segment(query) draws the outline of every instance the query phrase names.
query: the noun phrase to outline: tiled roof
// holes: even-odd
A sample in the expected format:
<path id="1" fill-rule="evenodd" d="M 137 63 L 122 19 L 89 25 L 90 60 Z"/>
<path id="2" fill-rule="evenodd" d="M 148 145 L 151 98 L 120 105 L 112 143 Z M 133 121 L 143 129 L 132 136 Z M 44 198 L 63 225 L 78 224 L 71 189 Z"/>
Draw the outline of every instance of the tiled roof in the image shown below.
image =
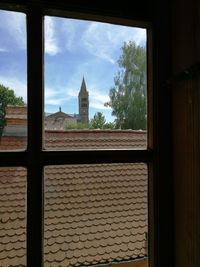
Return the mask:
<path id="1" fill-rule="evenodd" d="M 21 149 L 25 150 L 27 145 L 27 138 L 23 136 L 22 137 L 20 136 L 2 136 L 4 137 L 0 137 L 0 151 L 11 150 L 23 150 Z"/>
<path id="2" fill-rule="evenodd" d="M 71 130 L 61 131 L 45 130 L 45 148 L 48 149 L 62 150 L 73 149 L 123 149 L 138 148 L 136 149 L 146 148 L 146 131 L 138 131 L 128 130 L 124 131 L 118 130 L 82 130 Z M 25 149 L 26 147 L 26 137 L 3 136 L 0 140 L 0 150 Z"/>
<path id="3" fill-rule="evenodd" d="M 94 165 L 64 166 L 50 166 L 45 169 L 45 240 L 45 266 L 73 266 L 90 265 L 131 260 L 145 256 L 145 232 L 147 232 L 147 171 L 145 165 L 141 164 L 96 164 Z"/>
<path id="4" fill-rule="evenodd" d="M 6 117 L 9 116 L 9 117 L 11 116 L 15 116 L 20 115 L 18 116 L 23 116 L 23 118 L 27 118 L 27 107 L 26 105 L 22 106 L 12 105 L 8 105 L 6 108 Z"/>
<path id="5" fill-rule="evenodd" d="M 54 149 L 58 150 L 69 149 L 114 149 L 112 148 L 119 149 L 142 148 L 145 149 L 146 147 L 146 137 L 147 139 L 146 131 L 122 130 L 68 130 L 66 131 L 45 131 L 45 147 L 48 149 Z"/>
<path id="6" fill-rule="evenodd" d="M 8 105 L 6 108 L 6 114 L 5 118 L 7 123 L 7 125 L 14 124 L 18 125 L 22 123 L 25 124 L 27 121 L 27 106 L 16 106 Z"/>
<path id="7" fill-rule="evenodd" d="M 0 229 L 0 267 L 21 266 L 25 266 L 26 260 L 25 256 L 26 252 L 26 219 L 25 215 L 26 205 L 26 174 L 25 169 L 21 168 L 1 168 L 0 171 Z"/>
<path id="8" fill-rule="evenodd" d="M 49 166 L 45 168 L 45 202 L 44 225 L 44 255 L 45 267 L 59 267 L 91 265 L 104 263 L 121 262 L 145 257 L 145 234 L 147 230 L 147 170 L 146 165 L 139 163 L 135 164 L 107 164 L 60 166 Z M 0 248 L 0 267 L 25 266 L 25 231 L 26 221 L 25 217 L 26 203 L 26 174 L 24 169 L 0 168 L 0 175 Z M 50 131 L 46 132 L 48 148 L 53 148 L 68 147 L 70 143 L 77 144 L 81 147 L 81 131 L 76 131 L 77 137 L 75 139 L 75 131 L 61 132 Z M 118 144 L 124 144 L 117 132 L 108 134 L 106 141 L 104 132 L 98 131 L 91 133 L 85 132 L 84 140 L 93 147 L 104 146 L 104 142 L 117 145 L 113 140 L 118 140 Z M 133 145 L 143 146 L 146 139 L 144 132 L 124 131 L 120 137 L 127 139 L 127 147 L 131 139 Z M 97 138 L 103 141 L 98 143 Z"/>

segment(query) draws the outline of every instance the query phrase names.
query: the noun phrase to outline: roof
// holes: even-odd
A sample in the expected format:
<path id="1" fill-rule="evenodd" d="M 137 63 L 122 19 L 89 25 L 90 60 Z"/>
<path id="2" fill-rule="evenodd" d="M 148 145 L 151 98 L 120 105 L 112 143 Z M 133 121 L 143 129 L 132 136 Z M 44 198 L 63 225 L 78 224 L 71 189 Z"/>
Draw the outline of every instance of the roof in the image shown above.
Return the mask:
<path id="1" fill-rule="evenodd" d="M 128 149 L 133 148 L 142 149 L 146 149 L 147 145 L 147 138 L 146 131 L 122 130 L 63 130 L 45 130 L 45 148 L 48 149 L 62 150 L 79 149 Z M 0 150 L 26 149 L 26 137 L 18 136 L 3 136 L 0 140 Z"/>
<path id="2" fill-rule="evenodd" d="M 61 111 L 58 111 L 58 112 L 51 114 L 45 117 L 45 119 L 52 118 L 59 118 L 57 117 L 62 118 L 70 118 L 74 116 L 65 113 Z"/>
<path id="3" fill-rule="evenodd" d="M 1 218 L 0 223 L 0 266 L 3 267 L 21 266 L 25 266 L 26 261 L 25 257 L 26 237 L 26 218 L 25 214 L 26 206 L 26 176 L 25 170 L 21 168 L 1 168 L 0 171 L 0 204 L 1 202 L 0 211 Z"/>
<path id="4" fill-rule="evenodd" d="M 146 254 L 145 247 L 145 234 L 147 231 L 147 170 L 145 164 L 105 164 L 65 166 L 50 166 L 45 169 L 45 191 L 44 226 L 44 256 L 45 266 L 73 266 L 92 265 L 113 262 L 118 262 L 136 259 L 139 257 L 143 258 Z M 25 215 L 26 205 L 26 174 L 25 170 L 21 168 L 16 169 L 6 168 L 2 168 L 0 174 L 0 197 L 1 205 L 0 210 L 2 215 L 1 219 L 0 228 L 1 245 L 0 248 L 0 258 L 1 266 L 5 267 L 16 266 L 25 266 L 25 245 L 26 223 Z"/>
<path id="5" fill-rule="evenodd" d="M 56 131 L 50 130 L 45 132 L 45 147 L 48 149 L 64 150 L 65 149 L 131 149 L 129 148 L 145 149 L 147 145 L 147 139 L 146 131 L 122 130 L 76 130 Z"/>
<path id="6" fill-rule="evenodd" d="M 14 105 L 7 105 L 6 110 L 6 117 L 11 115 L 13 116 L 18 115 L 20 115 L 18 116 L 23 115 L 25 118 L 27 114 L 27 107 L 26 105 L 22 106 Z"/>
<path id="7" fill-rule="evenodd" d="M 26 123 L 27 119 L 27 106 L 18 106 L 8 105 L 6 108 L 6 113 L 5 117 L 7 124 L 17 124 Z"/>
<path id="8" fill-rule="evenodd" d="M 146 249 L 147 215 L 147 168 L 145 164 L 136 163 L 134 164 L 107 164 L 56 166 L 49 166 L 45 168 L 45 197 L 44 220 L 44 261 L 46 267 L 60 266 L 67 267 L 106 264 L 128 261 L 134 261 L 139 258 L 144 259 L 147 253 Z M 26 266 L 26 261 L 26 180 L 26 171 L 22 168 L 0 168 L 0 212 L 1 216 L 0 227 L 0 267 Z M 71 131 L 45 131 L 46 141 L 46 147 L 52 149 L 85 148 L 128 148 L 132 147 L 142 148 L 146 147 L 146 132 L 140 131 L 119 131 L 105 130 L 87 131 L 73 130 Z M 17 137 L 7 136 L 2 138 L 0 145 L 2 149 L 20 148 L 25 145 L 25 137 Z"/>
<path id="9" fill-rule="evenodd" d="M 0 151 L 15 150 L 25 150 L 27 145 L 27 138 L 23 136 L 12 136 L 14 137 L 8 136 L 2 136 L 4 137 L 0 137 Z"/>

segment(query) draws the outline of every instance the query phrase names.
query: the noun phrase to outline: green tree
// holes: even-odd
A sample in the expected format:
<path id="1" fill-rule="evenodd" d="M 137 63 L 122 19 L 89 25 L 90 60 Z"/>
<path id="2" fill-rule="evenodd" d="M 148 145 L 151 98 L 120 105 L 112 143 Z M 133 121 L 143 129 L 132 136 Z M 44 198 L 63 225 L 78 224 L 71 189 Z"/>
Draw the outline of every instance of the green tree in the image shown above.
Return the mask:
<path id="1" fill-rule="evenodd" d="M 102 112 L 96 112 L 94 116 L 90 121 L 90 128 L 97 129 L 103 129 L 104 126 L 106 122 L 105 118 Z"/>
<path id="2" fill-rule="evenodd" d="M 115 129 L 115 123 L 113 122 L 106 122 L 103 127 L 103 129 Z"/>
<path id="3" fill-rule="evenodd" d="M 90 127 L 88 123 L 70 123 L 65 125 L 65 129 L 69 129 L 67 130 L 72 129 L 89 129 Z"/>
<path id="4" fill-rule="evenodd" d="M 5 117 L 6 109 L 7 105 L 23 105 L 25 104 L 22 98 L 23 97 L 18 97 L 15 95 L 13 90 L 6 87 L 4 85 L 0 84 L 0 137 L 2 134 L 2 132 L 5 125 Z"/>
<path id="5" fill-rule="evenodd" d="M 121 49 L 122 49 L 122 53 L 118 61 L 119 69 L 118 73 L 114 78 L 114 87 L 110 89 L 109 94 L 110 99 L 109 102 L 105 103 L 105 106 L 110 106 L 112 109 L 112 115 L 116 117 L 115 124 L 116 122 L 116 128 L 127 129 L 146 129 L 147 111 L 147 101 L 146 78 L 146 50 L 144 47 L 138 46 L 132 41 L 128 41 L 130 42 L 125 42 Z"/>

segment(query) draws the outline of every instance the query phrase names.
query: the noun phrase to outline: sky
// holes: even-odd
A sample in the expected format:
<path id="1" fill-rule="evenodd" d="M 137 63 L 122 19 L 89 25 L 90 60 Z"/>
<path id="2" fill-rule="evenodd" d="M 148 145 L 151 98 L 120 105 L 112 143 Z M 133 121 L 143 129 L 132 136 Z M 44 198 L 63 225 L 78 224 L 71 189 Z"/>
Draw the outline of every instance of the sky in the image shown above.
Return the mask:
<path id="1" fill-rule="evenodd" d="M 45 51 L 44 55 L 45 69 L 45 78 L 44 91 L 45 99 L 44 104 L 46 113 L 52 113 L 57 112 L 60 106 L 63 112 L 70 114 L 78 113 L 78 93 L 84 76 L 89 96 L 89 118 L 92 119 L 96 112 L 103 112 L 107 122 L 111 122 L 115 118 L 111 115 L 112 109 L 104 106 L 105 102 L 109 101 L 109 91 L 114 85 L 114 79 L 119 69 L 117 62 L 121 54 L 121 48 L 125 42 L 131 41 L 135 41 L 137 45 L 146 46 L 146 31 L 145 29 L 84 20 L 60 18 L 45 16 Z M 25 102 L 27 102 L 27 71 L 26 18 L 25 14 L 14 12 L 0 10 L 0 83 L 14 90 L 17 96 L 22 96 Z"/>

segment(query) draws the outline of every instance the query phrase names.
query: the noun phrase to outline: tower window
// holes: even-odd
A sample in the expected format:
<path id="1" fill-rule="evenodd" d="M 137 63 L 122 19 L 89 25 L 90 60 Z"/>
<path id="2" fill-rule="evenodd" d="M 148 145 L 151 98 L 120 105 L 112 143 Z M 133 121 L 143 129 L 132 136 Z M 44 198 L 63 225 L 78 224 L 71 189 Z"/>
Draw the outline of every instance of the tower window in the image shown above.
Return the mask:
<path id="1" fill-rule="evenodd" d="M 87 103 L 83 103 L 80 105 L 84 108 L 88 107 L 87 106 Z"/>

